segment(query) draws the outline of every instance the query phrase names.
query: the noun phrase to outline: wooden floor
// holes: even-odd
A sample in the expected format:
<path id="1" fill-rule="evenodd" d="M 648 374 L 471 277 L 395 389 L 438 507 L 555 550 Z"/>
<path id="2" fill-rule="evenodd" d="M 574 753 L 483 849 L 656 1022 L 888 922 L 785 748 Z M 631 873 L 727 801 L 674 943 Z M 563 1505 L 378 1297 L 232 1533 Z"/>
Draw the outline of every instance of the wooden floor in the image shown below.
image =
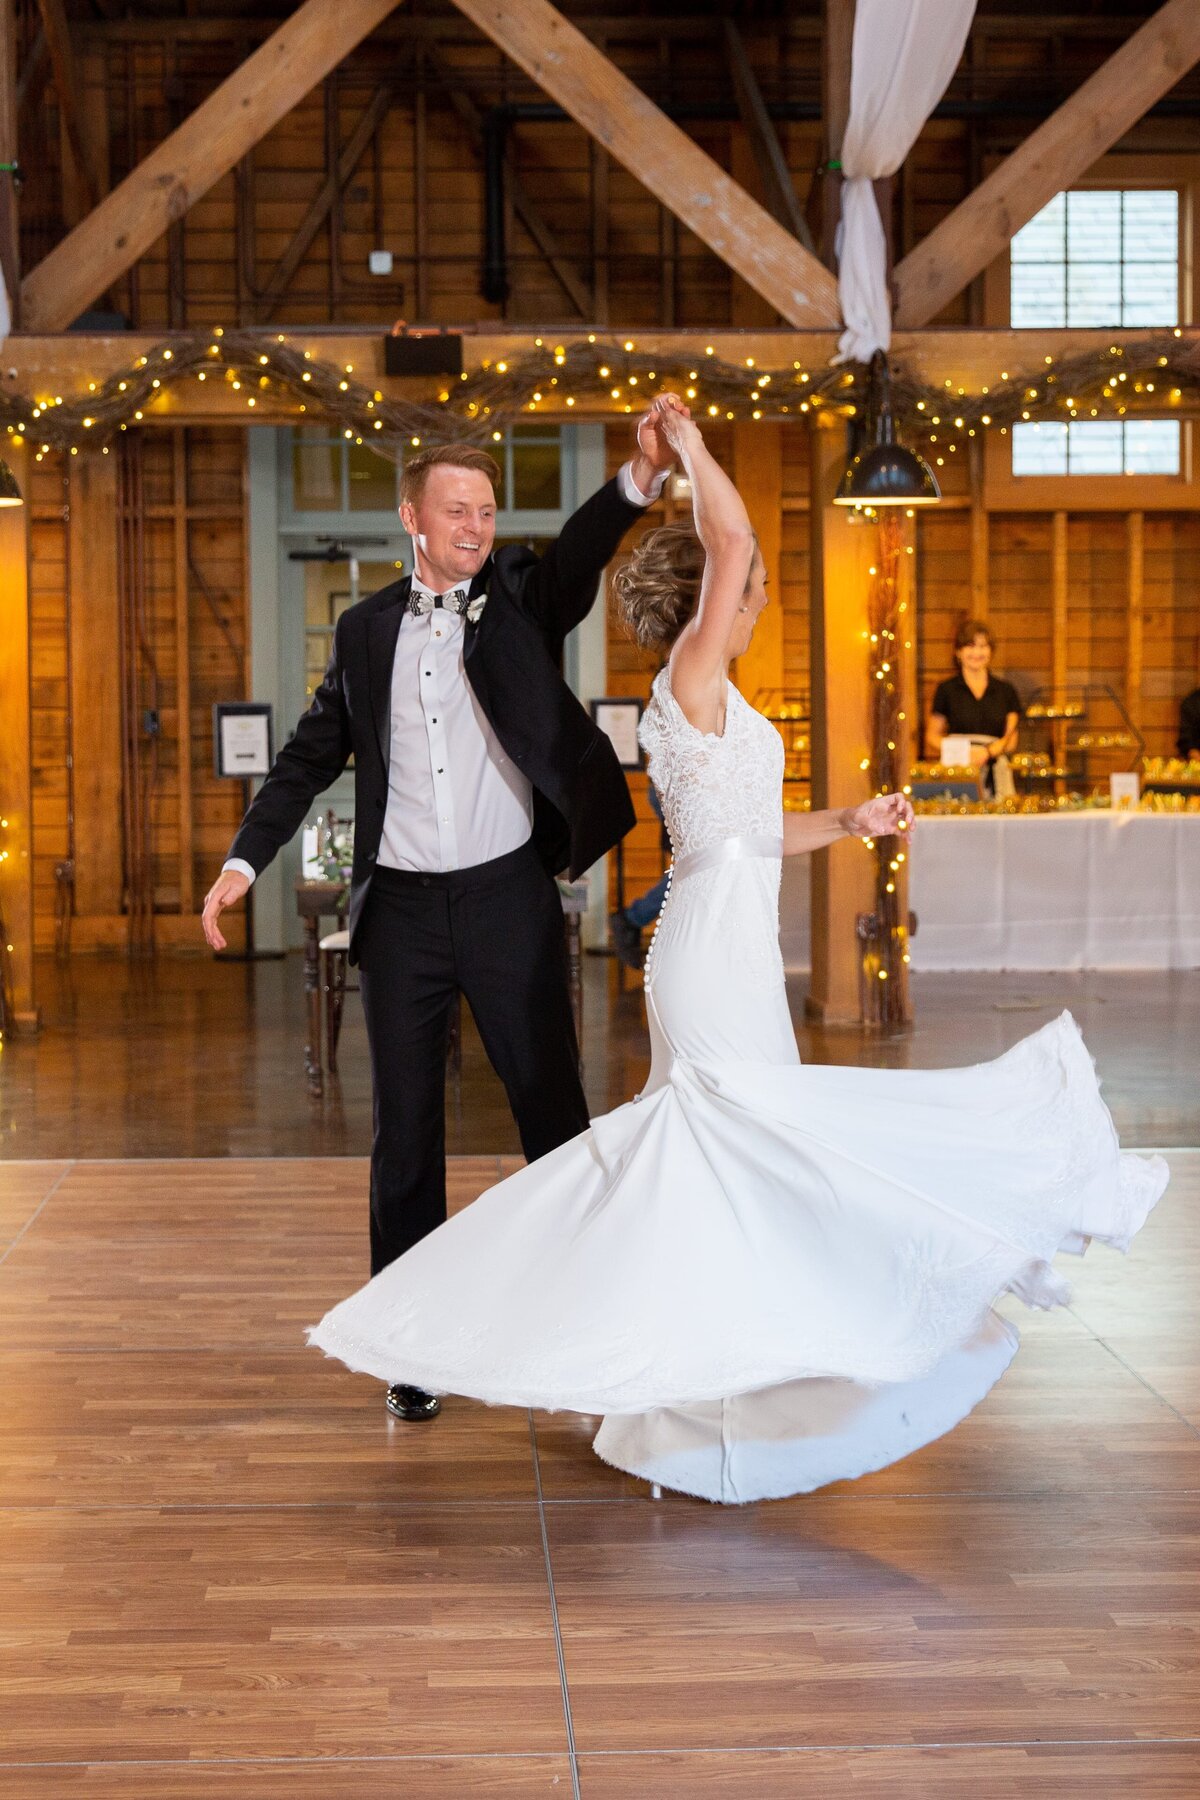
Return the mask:
<path id="1" fill-rule="evenodd" d="M 1200 1768 L 1200 1153 L 1173 1154 L 1173 1186 L 1127 1262 L 1098 1250 L 1081 1265 L 1071 1312 L 1021 1317 L 1025 1346 L 999 1390 L 949 1439 L 879 1475 L 805 1499 L 727 1510 L 668 1496 L 662 1502 L 593 1458 L 589 1423 L 449 1401 L 435 1425 L 405 1428 L 385 1419 L 378 1387 L 303 1348 L 300 1329 L 362 1277 L 365 1171 L 358 1159 L 0 1162 L 0 1786 L 1 1800 L 367 1800 L 583 1794 L 589 1800 L 813 1800 L 1028 1796 L 1195 1800 Z M 455 1162 L 454 1199 L 462 1205 L 513 1163 L 492 1154 Z"/>
<path id="2" fill-rule="evenodd" d="M 326 1155 L 366 1154 L 370 1144 L 371 1098 L 364 1029 L 357 995 L 348 999 L 339 1080 L 330 1082 L 323 1101 L 312 1101 L 303 1076 L 304 1010 L 300 959 L 244 966 L 168 957 L 144 964 L 92 957 L 61 964 L 42 958 L 36 974 L 45 1027 L 37 1038 L 15 1038 L 0 1054 L 0 1156 L 29 1158 Z M 1200 1146 L 1200 971 L 1183 973 L 1076 975 L 929 975 L 915 979 L 916 1025 L 911 1033 L 889 1039 L 812 1029 L 803 1022 L 804 982 L 789 982 L 789 996 L 805 1061 L 870 1063 L 896 1067 L 952 1066 L 991 1058 L 1068 1006 L 1075 1013 L 1097 1062 L 1122 1139 L 1142 1146 Z M 644 1003 L 634 981 L 618 992 L 614 964 L 585 957 L 585 1078 L 592 1114 L 607 1111 L 640 1090 L 649 1063 Z M 467 1016 L 461 1094 L 449 1093 L 448 1146 L 456 1154 L 516 1152 L 520 1145 L 502 1092 Z"/>

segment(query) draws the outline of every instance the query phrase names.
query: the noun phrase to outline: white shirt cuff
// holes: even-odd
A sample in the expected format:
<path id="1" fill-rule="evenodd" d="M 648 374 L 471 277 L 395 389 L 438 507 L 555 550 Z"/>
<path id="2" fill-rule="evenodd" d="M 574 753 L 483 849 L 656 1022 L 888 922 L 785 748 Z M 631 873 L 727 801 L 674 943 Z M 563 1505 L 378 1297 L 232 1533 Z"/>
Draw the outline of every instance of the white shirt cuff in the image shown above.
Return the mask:
<path id="1" fill-rule="evenodd" d="M 627 462 L 619 469 L 617 480 L 622 497 L 627 503 L 644 509 L 654 504 L 660 497 L 670 470 L 663 470 L 658 473 L 651 484 L 651 491 L 645 494 L 634 480 L 632 474 L 632 462 Z"/>
<path id="2" fill-rule="evenodd" d="M 228 858 L 222 866 L 222 873 L 229 872 L 236 872 L 245 876 L 252 886 L 256 878 L 256 872 L 248 863 L 241 859 L 235 858 Z"/>

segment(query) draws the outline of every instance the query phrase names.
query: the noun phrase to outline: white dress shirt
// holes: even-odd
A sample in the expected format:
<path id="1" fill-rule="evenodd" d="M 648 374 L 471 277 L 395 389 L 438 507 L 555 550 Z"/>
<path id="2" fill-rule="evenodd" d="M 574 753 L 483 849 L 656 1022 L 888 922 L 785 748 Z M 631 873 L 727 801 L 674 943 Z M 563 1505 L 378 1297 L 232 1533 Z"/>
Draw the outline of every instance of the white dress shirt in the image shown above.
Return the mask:
<path id="1" fill-rule="evenodd" d="M 463 661 L 465 616 L 440 606 L 419 617 L 406 610 L 400 628 L 392 673 L 388 795 L 377 865 L 429 873 L 473 867 L 518 849 L 531 836 L 533 811 L 532 784 L 510 761 L 481 709 L 466 676 Z M 628 462 L 617 477 L 623 499 L 643 508 L 657 500 L 669 471 L 664 471 L 646 494 L 635 484 Z M 222 869 L 240 872 L 253 883 L 254 871 L 243 859 L 229 858 Z M 411 591 L 433 593 L 433 589 L 414 574 Z"/>

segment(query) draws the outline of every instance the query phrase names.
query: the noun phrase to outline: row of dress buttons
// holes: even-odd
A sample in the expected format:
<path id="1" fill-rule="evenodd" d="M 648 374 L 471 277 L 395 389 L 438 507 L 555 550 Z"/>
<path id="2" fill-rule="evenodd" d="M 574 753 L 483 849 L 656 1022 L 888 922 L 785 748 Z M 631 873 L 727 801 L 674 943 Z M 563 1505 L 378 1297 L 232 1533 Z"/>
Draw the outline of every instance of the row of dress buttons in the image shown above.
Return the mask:
<path id="1" fill-rule="evenodd" d="M 671 892 L 675 866 L 673 858 L 668 868 L 663 900 L 643 965 L 644 983 L 649 984 L 655 948 Z"/>

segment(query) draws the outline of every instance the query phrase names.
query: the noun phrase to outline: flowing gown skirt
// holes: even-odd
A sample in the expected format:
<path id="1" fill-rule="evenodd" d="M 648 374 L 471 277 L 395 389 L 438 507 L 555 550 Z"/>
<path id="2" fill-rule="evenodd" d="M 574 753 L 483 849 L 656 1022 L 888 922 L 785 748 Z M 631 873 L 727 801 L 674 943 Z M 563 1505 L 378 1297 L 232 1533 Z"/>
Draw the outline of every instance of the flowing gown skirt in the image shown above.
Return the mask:
<path id="1" fill-rule="evenodd" d="M 605 1415 L 593 1447 L 608 1462 L 651 1481 L 713 1500 L 740 1501 L 796 1493 L 884 1466 L 947 1431 L 983 1397 L 1011 1360 L 1019 1339 L 991 1305 L 1006 1290 L 1037 1308 L 1063 1303 L 1070 1291 L 1051 1261 L 1059 1250 L 1082 1252 L 1093 1237 L 1124 1250 L 1166 1185 L 1162 1160 L 1122 1154 L 1079 1031 L 1067 1013 L 987 1065 L 931 1072 L 800 1065 L 786 1003 L 777 934 L 778 858 L 756 856 L 707 868 L 676 884 L 654 950 L 646 994 L 654 1058 L 646 1090 L 576 1138 L 490 1190 L 328 1314 L 309 1340 L 356 1371 L 498 1403 Z"/>

